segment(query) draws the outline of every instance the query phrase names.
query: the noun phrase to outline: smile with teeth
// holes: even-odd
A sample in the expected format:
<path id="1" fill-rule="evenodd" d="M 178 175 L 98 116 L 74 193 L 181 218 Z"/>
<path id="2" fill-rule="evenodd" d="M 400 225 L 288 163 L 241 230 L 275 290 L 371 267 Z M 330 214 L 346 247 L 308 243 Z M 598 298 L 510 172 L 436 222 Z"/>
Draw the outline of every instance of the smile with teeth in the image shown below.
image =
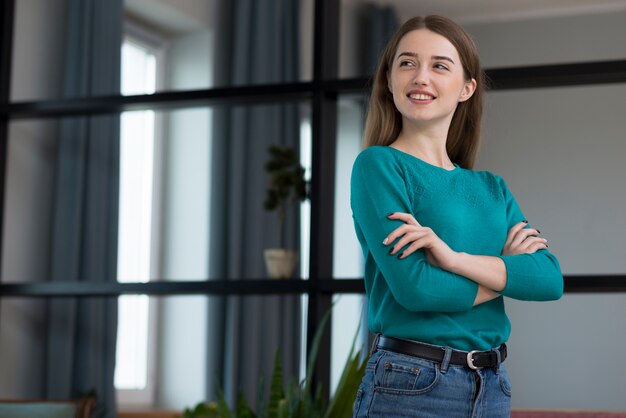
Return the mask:
<path id="1" fill-rule="evenodd" d="M 411 94 L 408 96 L 412 99 L 417 100 L 433 100 L 434 98 L 434 97 L 429 95 L 423 94 Z"/>

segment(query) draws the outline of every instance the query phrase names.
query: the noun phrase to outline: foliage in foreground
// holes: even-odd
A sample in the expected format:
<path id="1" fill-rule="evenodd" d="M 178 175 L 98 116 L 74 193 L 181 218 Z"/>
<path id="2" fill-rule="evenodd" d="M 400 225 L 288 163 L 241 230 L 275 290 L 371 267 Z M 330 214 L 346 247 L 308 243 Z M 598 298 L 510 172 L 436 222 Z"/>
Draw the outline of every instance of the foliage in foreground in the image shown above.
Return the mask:
<path id="1" fill-rule="evenodd" d="M 313 392 L 313 372 L 323 331 L 329 319 L 330 311 L 323 318 L 313 341 L 308 362 L 306 378 L 299 383 L 293 379 L 283 387 L 282 365 L 280 359 L 280 353 L 276 352 L 271 382 L 270 394 L 267 403 L 263 403 L 263 382 L 261 381 L 258 400 L 258 412 L 254 412 L 247 402 L 242 393 L 239 394 L 235 408 L 230 409 L 223 393 L 219 393 L 217 400 L 209 403 L 201 402 L 192 409 L 185 409 L 182 418 L 344 418 L 351 417 L 354 399 L 364 373 L 367 359 L 361 355 L 361 350 L 355 352 L 356 336 L 354 337 L 349 355 L 333 398 L 327 404 L 322 397 L 322 387 L 318 384 Z"/>

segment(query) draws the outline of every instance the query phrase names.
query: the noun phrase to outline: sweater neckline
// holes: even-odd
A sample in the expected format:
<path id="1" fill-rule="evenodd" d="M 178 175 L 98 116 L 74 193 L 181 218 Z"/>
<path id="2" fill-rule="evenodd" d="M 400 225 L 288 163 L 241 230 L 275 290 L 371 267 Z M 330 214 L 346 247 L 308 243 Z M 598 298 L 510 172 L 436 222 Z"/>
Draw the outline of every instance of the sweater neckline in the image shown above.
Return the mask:
<path id="1" fill-rule="evenodd" d="M 460 171 L 460 166 L 454 162 L 451 163 L 454 165 L 454 169 L 449 169 L 437 166 L 427 162 L 413 155 L 398 149 L 390 146 L 385 146 L 388 148 L 399 154 L 406 156 L 407 158 L 415 160 L 425 166 L 430 167 L 435 170 L 439 170 L 439 171 L 451 174 L 455 173 Z"/>

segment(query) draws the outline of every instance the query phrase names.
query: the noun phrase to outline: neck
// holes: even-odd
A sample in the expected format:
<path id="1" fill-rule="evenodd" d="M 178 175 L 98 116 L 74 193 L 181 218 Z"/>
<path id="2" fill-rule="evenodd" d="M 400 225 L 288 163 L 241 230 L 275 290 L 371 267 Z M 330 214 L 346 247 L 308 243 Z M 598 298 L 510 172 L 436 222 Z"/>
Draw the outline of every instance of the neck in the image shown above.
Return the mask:
<path id="1" fill-rule="evenodd" d="M 454 167 L 447 153 L 446 145 L 448 130 L 448 125 L 444 128 L 435 126 L 426 129 L 404 124 L 399 136 L 391 145 L 395 148 L 415 156 L 424 161 L 430 164 L 444 168 L 450 168 Z"/>

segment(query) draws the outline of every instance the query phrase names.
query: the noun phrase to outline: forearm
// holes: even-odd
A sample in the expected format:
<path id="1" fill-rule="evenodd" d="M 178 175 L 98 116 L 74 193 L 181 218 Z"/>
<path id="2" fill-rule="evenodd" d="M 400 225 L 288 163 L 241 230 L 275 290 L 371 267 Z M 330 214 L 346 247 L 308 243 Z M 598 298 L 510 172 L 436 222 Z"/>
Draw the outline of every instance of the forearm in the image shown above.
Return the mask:
<path id="1" fill-rule="evenodd" d="M 490 290 L 497 292 L 501 291 L 506 287 L 507 279 L 507 273 L 505 263 L 498 257 L 489 256 L 473 255 L 461 252 L 458 253 L 454 262 L 450 267 L 449 271 L 465 277 Z"/>

